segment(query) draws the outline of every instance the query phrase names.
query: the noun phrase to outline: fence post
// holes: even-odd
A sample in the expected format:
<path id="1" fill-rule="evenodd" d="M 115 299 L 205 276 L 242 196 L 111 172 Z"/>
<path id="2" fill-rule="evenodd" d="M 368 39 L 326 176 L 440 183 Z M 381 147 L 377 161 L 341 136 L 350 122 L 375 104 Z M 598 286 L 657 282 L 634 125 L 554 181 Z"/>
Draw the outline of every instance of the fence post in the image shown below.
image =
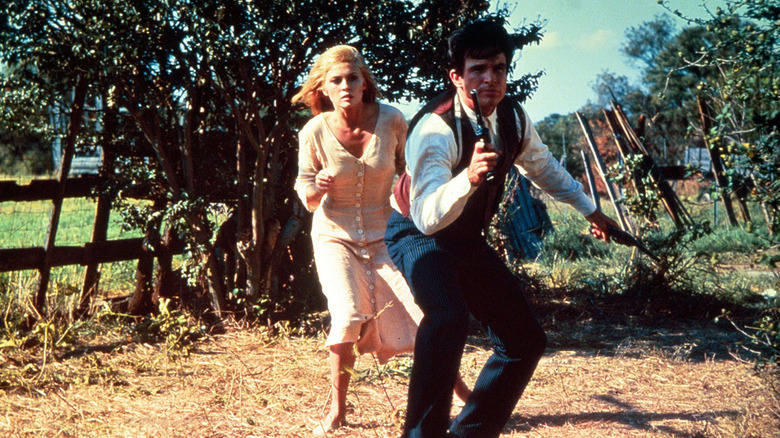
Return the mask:
<path id="1" fill-rule="evenodd" d="M 724 204 L 730 225 L 733 226 L 739 226 L 732 205 L 731 199 L 725 189 L 727 182 L 723 174 L 723 167 L 721 159 L 721 145 L 713 144 L 707 139 L 712 126 L 712 116 L 709 108 L 702 96 L 697 96 L 697 100 L 700 116 L 703 135 L 711 161 L 712 169 L 721 199 Z"/>
<path id="2" fill-rule="evenodd" d="M 591 166 L 591 164 L 588 153 L 584 148 L 580 150 L 587 181 L 592 200 L 596 206 L 598 210 L 601 210 L 600 198 L 596 188 L 595 180 Z"/>
<path id="3" fill-rule="evenodd" d="M 618 203 L 618 196 L 615 188 L 608 178 L 608 172 L 605 164 L 599 152 L 596 144 L 589 124 L 586 118 L 578 112 L 574 112 L 582 128 L 586 141 L 591 149 L 597 169 L 605 185 L 608 194 L 612 203 L 619 223 L 622 229 L 634 233 L 634 227 L 622 205 Z"/>
<path id="4" fill-rule="evenodd" d="M 102 264 L 91 259 L 87 265 L 84 277 L 84 281 L 79 299 L 79 303 L 76 314 L 79 319 L 88 316 L 91 312 L 91 308 L 94 303 L 98 290 Z M 104 98 L 103 106 L 106 110 L 103 127 L 101 167 L 100 174 L 104 178 L 109 176 L 114 170 L 114 155 L 111 151 L 110 143 L 117 126 L 117 115 L 116 108 L 109 108 Z M 98 195 L 92 237 L 92 242 L 106 242 L 111 208 L 111 198 L 103 192 Z"/>
<path id="5" fill-rule="evenodd" d="M 678 227 L 692 224 L 692 219 L 682 203 L 672 188 L 658 169 L 650 154 L 633 128 L 619 105 L 613 101 L 614 110 L 605 113 L 611 129 L 620 133 L 627 153 L 633 153 L 642 157 L 642 169 L 647 175 L 659 194 L 661 202 L 667 212 Z"/>
<path id="6" fill-rule="evenodd" d="M 76 140 L 82 124 L 82 118 L 88 87 L 88 80 L 83 74 L 79 78 L 75 89 L 65 145 L 60 164 L 57 189 L 52 199 L 52 205 L 49 224 L 45 242 L 43 263 L 39 268 L 39 277 L 34 304 L 40 318 L 46 313 L 45 307 L 46 296 L 51 273 L 53 251 L 66 187 L 66 183 L 74 153 Z"/>
<path id="7" fill-rule="evenodd" d="M 128 304 L 127 312 L 132 315 L 142 315 L 154 309 L 153 298 L 154 286 L 153 284 L 155 251 L 150 251 L 138 259 L 135 276 L 135 288 Z M 146 246 L 156 250 L 160 239 L 159 231 L 156 226 L 150 225 L 147 230 L 144 239 Z M 154 209 L 157 210 L 161 209 L 167 201 L 163 198 L 158 198 L 154 200 Z"/>

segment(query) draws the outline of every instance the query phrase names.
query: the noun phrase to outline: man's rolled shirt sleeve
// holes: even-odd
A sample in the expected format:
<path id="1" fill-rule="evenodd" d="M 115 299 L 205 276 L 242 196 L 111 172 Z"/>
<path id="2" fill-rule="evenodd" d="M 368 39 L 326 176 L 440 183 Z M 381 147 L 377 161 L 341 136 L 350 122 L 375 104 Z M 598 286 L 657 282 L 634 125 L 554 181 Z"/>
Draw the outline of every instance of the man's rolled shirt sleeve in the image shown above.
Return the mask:
<path id="1" fill-rule="evenodd" d="M 412 183 L 410 189 L 410 217 L 423 234 L 432 234 L 444 228 L 456 220 L 462 212 L 469 197 L 476 190 L 469 182 L 466 169 L 453 177 L 452 169 L 456 167 L 459 159 L 454 133 L 441 117 L 435 114 L 428 114 L 421 119 L 409 137 L 406 149 L 406 158 Z"/>
<path id="2" fill-rule="evenodd" d="M 532 183 L 559 202 L 567 203 L 580 213 L 586 216 L 595 212 L 596 206 L 584 192 L 580 183 L 576 181 L 552 155 L 547 146 L 543 144 L 538 134 L 524 109 L 523 110 L 526 129 L 524 137 L 524 143 L 515 162 L 521 174 L 529 179 Z"/>

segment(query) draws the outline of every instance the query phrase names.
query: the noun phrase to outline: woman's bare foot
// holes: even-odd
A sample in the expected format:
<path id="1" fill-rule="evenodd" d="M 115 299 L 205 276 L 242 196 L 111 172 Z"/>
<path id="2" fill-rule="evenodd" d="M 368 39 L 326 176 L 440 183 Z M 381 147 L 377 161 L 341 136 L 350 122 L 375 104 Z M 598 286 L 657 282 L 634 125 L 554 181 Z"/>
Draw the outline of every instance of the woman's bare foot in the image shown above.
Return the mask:
<path id="1" fill-rule="evenodd" d="M 331 411 L 326 418 L 322 420 L 318 426 L 314 428 L 313 433 L 315 436 L 319 436 L 323 435 L 328 432 L 331 432 L 341 427 L 346 425 L 346 414 L 337 414 Z"/>
<path id="2" fill-rule="evenodd" d="M 467 384 L 463 381 L 462 377 L 459 375 L 456 382 L 454 389 L 454 394 L 460 403 L 465 404 L 472 391 L 468 388 Z"/>

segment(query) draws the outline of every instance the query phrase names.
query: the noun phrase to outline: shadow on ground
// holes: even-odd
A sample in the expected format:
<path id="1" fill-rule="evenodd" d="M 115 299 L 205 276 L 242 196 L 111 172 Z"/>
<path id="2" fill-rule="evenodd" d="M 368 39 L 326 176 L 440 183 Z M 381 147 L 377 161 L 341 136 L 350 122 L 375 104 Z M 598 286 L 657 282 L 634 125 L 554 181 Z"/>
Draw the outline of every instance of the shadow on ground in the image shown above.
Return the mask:
<path id="1" fill-rule="evenodd" d="M 618 412 L 593 412 L 578 414 L 546 415 L 539 415 L 527 417 L 518 414 L 514 414 L 505 428 L 506 431 L 528 432 L 541 427 L 561 427 L 565 425 L 575 425 L 585 423 L 608 423 L 619 424 L 634 429 L 644 431 L 662 432 L 672 437 L 687 438 L 694 438 L 701 435 L 691 435 L 689 431 L 678 430 L 671 426 L 654 424 L 660 421 L 671 420 L 679 420 L 689 422 L 711 421 L 720 418 L 734 418 L 740 414 L 735 410 L 694 413 L 658 413 L 638 411 L 629 406 L 620 408 L 624 411 Z"/>

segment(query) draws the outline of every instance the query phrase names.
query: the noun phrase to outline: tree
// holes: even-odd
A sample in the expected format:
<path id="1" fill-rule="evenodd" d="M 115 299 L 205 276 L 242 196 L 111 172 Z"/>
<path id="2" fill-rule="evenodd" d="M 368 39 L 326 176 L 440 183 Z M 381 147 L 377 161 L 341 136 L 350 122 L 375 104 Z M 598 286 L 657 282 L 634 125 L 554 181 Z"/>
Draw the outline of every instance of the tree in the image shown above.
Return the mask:
<path id="1" fill-rule="evenodd" d="M 603 71 L 592 84 L 592 88 L 597 97 L 596 104 L 602 108 L 609 108 L 615 102 L 621 105 L 627 114 L 638 115 L 652 113 L 653 109 L 650 102 L 650 97 L 639 87 L 631 83 L 629 79 L 625 76 L 615 74 L 609 71 Z"/>
<path id="2" fill-rule="evenodd" d="M 764 205 L 767 224 L 772 232 L 780 225 L 780 183 L 780 74 L 780 60 L 777 55 L 780 48 L 780 7 L 774 2 L 762 0 L 727 0 L 723 8 L 718 7 L 707 19 L 691 20 L 713 37 L 696 51 L 694 57 L 681 57 L 684 67 L 706 70 L 713 73 L 708 81 L 702 81 L 695 85 L 692 92 L 707 97 L 716 115 L 711 131 L 702 133 L 707 137 L 710 147 L 723 148 L 727 154 L 725 162 L 729 183 L 725 189 L 737 192 L 746 185 L 753 186 L 748 193 L 749 198 Z"/>
<path id="3" fill-rule="evenodd" d="M 51 154 L 47 147 L 51 136 L 48 120 L 48 115 L 44 108 L 28 103 L 40 101 L 40 97 L 43 91 L 36 87 L 27 87 L 8 76 L 16 76 L 23 81 L 24 75 L 12 75 L 7 68 L 0 64 L 0 89 L 4 90 L 0 95 L 0 120 L 4 120 L 0 127 L 0 173 L 38 175 L 52 170 Z"/>
<path id="4" fill-rule="evenodd" d="M 674 24 L 668 16 L 658 15 L 655 19 L 629 29 L 626 33 L 626 41 L 622 48 L 623 53 L 643 66 L 642 87 L 635 87 L 625 94 L 626 102 L 620 102 L 627 114 L 635 116 L 645 113 L 649 125 L 647 140 L 659 150 L 665 152 L 663 158 L 671 164 L 681 159 L 684 151 L 689 144 L 688 127 L 688 114 L 696 114 L 696 88 L 698 84 L 712 80 L 718 74 L 714 69 L 686 61 L 694 60 L 699 57 L 701 48 L 709 45 L 718 38 L 702 26 L 694 25 L 677 32 Z M 598 83 L 608 85 L 613 78 L 603 77 Z"/>
<path id="5" fill-rule="evenodd" d="M 465 22 L 487 13 L 488 1 L 414 1 L 308 0 L 292 2 L 274 0 L 205 2 L 157 0 L 143 2 L 128 0 L 17 0 L 10 3 L 0 23 L 0 59 L 10 65 L 33 65 L 31 84 L 46 90 L 44 101 L 50 105 L 67 100 L 77 81 L 88 80 L 90 95 L 105 103 L 98 116 L 104 120 L 101 126 L 116 126 L 107 144 L 119 171 L 111 174 L 119 204 L 134 186 L 159 201 L 152 205 L 122 204 L 127 225 L 143 229 L 150 243 L 163 255 L 180 235 L 188 244 L 186 263 L 205 272 L 213 308 L 218 314 L 241 300 L 245 310 L 282 312 L 304 300 L 291 291 L 311 264 L 311 252 L 291 253 L 296 241 L 306 240 L 302 230 L 305 217 L 292 188 L 296 170 L 297 131 L 307 116 L 289 102 L 316 55 L 334 44 L 349 43 L 363 51 L 388 99 L 431 97 L 445 85 L 446 35 Z M 540 27 L 532 25 L 514 31 L 518 47 L 539 39 Z M 226 280 L 224 259 L 234 253 L 246 268 Z M 534 75 L 517 78 L 509 87 L 520 95 L 532 91 Z M 216 223 L 214 219 L 227 206 L 233 219 Z M 227 237 L 220 244 L 214 236 Z"/>
<path id="6" fill-rule="evenodd" d="M 627 42 L 620 48 L 629 59 L 640 62 L 644 68 L 652 68 L 655 63 L 657 57 L 673 40 L 676 35 L 676 30 L 675 25 L 670 16 L 665 14 L 660 14 L 655 16 L 653 20 L 645 22 L 638 26 L 627 28 L 625 35 Z"/>
<path id="7" fill-rule="evenodd" d="M 572 175 L 582 175 L 584 171 L 579 151 L 584 144 L 582 133 L 574 113 L 566 115 L 552 114 L 535 124 L 537 131 L 554 156 L 558 158 Z"/>

